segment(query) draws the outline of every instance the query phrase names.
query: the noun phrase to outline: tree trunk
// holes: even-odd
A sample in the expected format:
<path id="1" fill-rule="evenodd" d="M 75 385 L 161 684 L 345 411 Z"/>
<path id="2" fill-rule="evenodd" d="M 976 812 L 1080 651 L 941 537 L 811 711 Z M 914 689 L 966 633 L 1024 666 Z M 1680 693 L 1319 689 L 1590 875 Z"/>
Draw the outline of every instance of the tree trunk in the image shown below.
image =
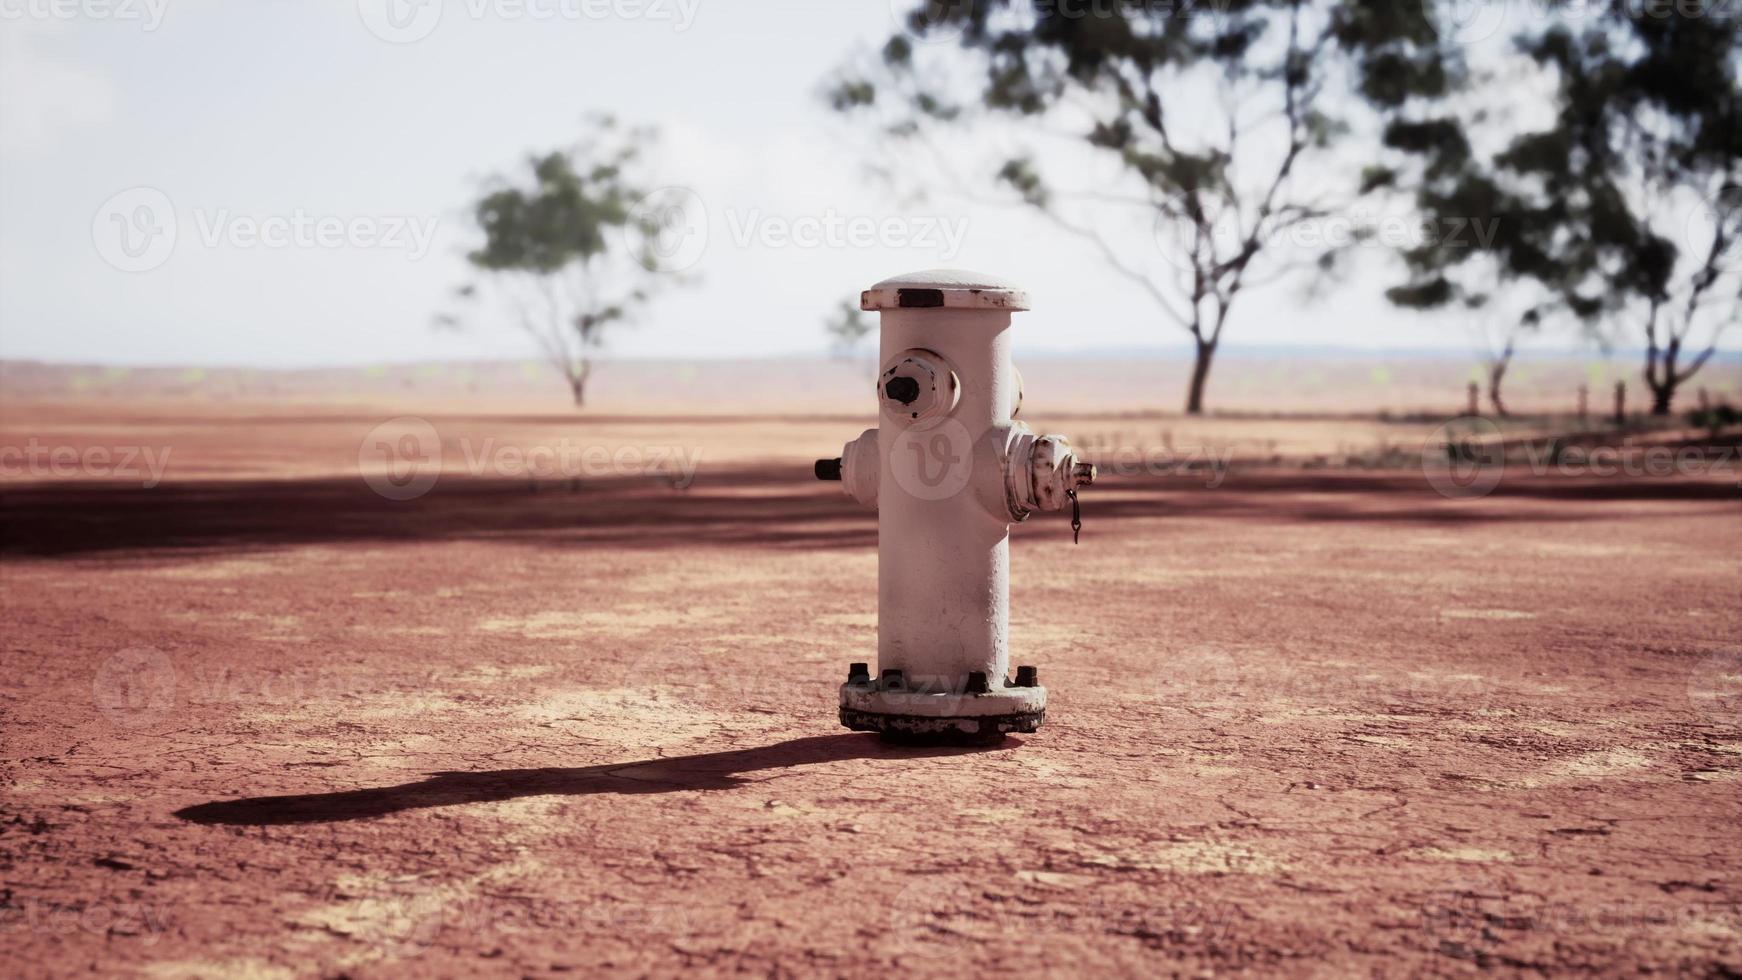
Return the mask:
<path id="1" fill-rule="evenodd" d="M 584 407 L 585 402 L 584 391 L 591 372 L 591 364 L 587 360 L 580 363 L 572 366 L 568 374 L 573 398 L 573 403 L 576 408 Z"/>
<path id="2" fill-rule="evenodd" d="M 1502 400 L 1502 383 L 1509 366 L 1509 356 L 1490 363 L 1490 368 L 1488 388 L 1488 398 L 1497 417 L 1509 419 L 1510 415 Z"/>
<path id="3" fill-rule="evenodd" d="M 1186 409 L 1186 415 L 1203 415 L 1204 394 L 1208 377 L 1216 350 L 1216 344 L 1199 341 L 1197 345 L 1195 362 L 1191 378 Z"/>
<path id="4" fill-rule="evenodd" d="M 1661 385 L 1653 384 L 1651 387 L 1653 395 L 1653 404 L 1651 415 L 1659 417 L 1668 417 L 1672 412 L 1672 406 L 1676 388 L 1674 381 Z"/>
<path id="5" fill-rule="evenodd" d="M 1678 378 L 1678 363 L 1682 339 L 1671 329 L 1667 344 L 1660 354 L 1656 342 L 1655 316 L 1649 329 L 1650 344 L 1648 348 L 1645 380 L 1653 398 L 1651 414 L 1658 417 L 1669 416 L 1676 389 L 1682 378 Z"/>

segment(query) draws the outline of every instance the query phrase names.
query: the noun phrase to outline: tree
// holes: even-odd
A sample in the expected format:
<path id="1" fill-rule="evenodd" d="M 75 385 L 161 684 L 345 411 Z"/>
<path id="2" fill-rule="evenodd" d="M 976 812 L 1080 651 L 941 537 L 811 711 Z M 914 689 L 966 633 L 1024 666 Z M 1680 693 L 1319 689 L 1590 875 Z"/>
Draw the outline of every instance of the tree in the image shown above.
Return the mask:
<path id="1" fill-rule="evenodd" d="M 585 137 L 574 148 L 529 156 L 524 180 L 501 177 L 491 180 L 472 210 L 485 242 L 467 257 L 550 362 L 568 380 L 576 407 L 583 405 L 592 367 L 591 353 L 602 345 L 607 326 L 627 321 L 650 300 L 660 285 L 678 280 L 661 266 L 659 240 L 670 203 L 641 189 L 632 174 L 653 134 L 649 129 L 621 129 L 611 118 L 594 119 Z M 477 299 L 481 289 L 470 283 L 459 290 L 461 299 Z"/>
<path id="2" fill-rule="evenodd" d="M 1646 346 L 1645 378 L 1657 416 L 1669 416 L 1677 390 L 1713 356 L 1720 335 L 1742 315 L 1742 111 L 1742 14 L 1727 4 L 1619 5 L 1597 17 L 1568 17 L 1518 41 L 1518 51 L 1553 72 L 1556 114 L 1549 125 L 1515 135 L 1471 183 L 1508 215 L 1506 237 L 1526 241 L 1524 259 L 1503 264 L 1506 275 L 1534 280 L 1548 289 L 1558 305 L 1602 336 L 1622 331 L 1642 338 Z M 1430 168 L 1446 166 L 1445 153 L 1436 148 Z M 1455 196 L 1445 206 L 1468 206 Z"/>
<path id="3" fill-rule="evenodd" d="M 993 119 L 1017 123 L 1025 139 L 987 176 L 1068 233 L 1086 240 L 1113 271 L 1133 283 L 1194 342 L 1195 359 L 1185 410 L 1201 414 L 1211 366 L 1241 292 L 1293 271 L 1281 239 L 1293 228 L 1340 214 L 1367 189 L 1358 181 L 1300 180 L 1307 163 L 1328 163 L 1351 130 L 1349 117 L 1362 104 L 1392 114 L 1445 91 L 1455 69 L 1425 0 L 1225 0 L 1158 3 L 1132 0 L 933 0 L 909 14 L 906 33 L 888 39 L 878 65 L 846 73 L 830 90 L 831 103 L 841 112 L 883 114 L 886 136 L 927 142 L 937 131 Z M 1061 187 L 1055 178 L 1070 166 L 1047 168 L 1033 146 L 1059 127 L 1076 149 L 1118 168 L 1123 186 Z M 1159 234 L 1162 270 L 1144 251 L 1117 247 L 1093 218 L 1104 210 L 1149 216 Z M 965 84 L 974 94 L 964 102 L 942 94 Z M 1313 256 L 1327 269 L 1334 252 L 1319 249 Z M 938 153 L 938 167 L 947 168 L 953 153 Z"/>
<path id="4" fill-rule="evenodd" d="M 825 323 L 825 331 L 830 338 L 832 351 L 836 356 L 845 358 L 851 356 L 865 337 L 872 333 L 875 328 L 870 319 L 864 315 L 855 301 L 842 301 L 833 317 Z"/>
<path id="5" fill-rule="evenodd" d="M 1414 205 L 1424 219 L 1421 227 L 1435 231 L 1401 252 L 1410 280 L 1386 291 L 1387 298 L 1400 307 L 1421 310 L 1454 309 L 1469 317 L 1483 353 L 1488 399 L 1497 417 L 1508 417 L 1502 385 L 1521 342 L 1557 315 L 1556 288 L 1564 288 L 1572 270 L 1556 265 L 1547 253 L 1555 225 L 1550 204 L 1501 187 L 1474 157 L 1469 143 L 1457 120 L 1393 121 L 1383 137 L 1389 146 L 1410 151 Z M 1400 178 L 1397 169 L 1372 173 L 1372 182 L 1396 186 Z M 1420 154 L 1432 157 L 1426 166 L 1419 165 Z"/>
<path id="6" fill-rule="evenodd" d="M 1560 115 L 1556 131 L 1524 135 L 1515 143 L 1508 161 L 1520 174 L 1567 188 L 1578 221 L 1567 247 L 1588 275 L 1569 295 L 1569 304 L 1598 321 L 1641 328 L 1646 342 L 1645 380 L 1653 395 L 1653 415 L 1669 416 L 1676 391 L 1712 357 L 1721 334 L 1742 314 L 1742 15 L 1727 3 L 1633 9 L 1624 6 L 1580 32 L 1561 26 L 1525 43 L 1525 51 L 1555 68 L 1560 81 Z"/>

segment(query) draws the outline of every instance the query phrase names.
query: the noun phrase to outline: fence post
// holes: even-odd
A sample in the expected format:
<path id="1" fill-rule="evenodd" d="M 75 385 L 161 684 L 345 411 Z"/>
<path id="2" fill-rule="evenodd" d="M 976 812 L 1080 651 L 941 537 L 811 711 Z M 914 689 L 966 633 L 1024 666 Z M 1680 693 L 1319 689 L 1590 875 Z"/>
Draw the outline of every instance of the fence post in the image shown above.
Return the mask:
<path id="1" fill-rule="evenodd" d="M 1626 421 L 1626 385 L 1624 381 L 1617 381 L 1615 389 L 1615 412 L 1614 421 L 1617 426 L 1624 425 Z"/>
<path id="2" fill-rule="evenodd" d="M 1578 405 L 1577 416 L 1580 423 L 1582 424 L 1586 423 L 1588 419 L 1589 401 L 1589 386 L 1586 384 L 1580 384 L 1578 391 Z"/>
<path id="3" fill-rule="evenodd" d="M 1481 414 L 1480 407 L 1480 389 L 1478 384 L 1472 381 L 1467 385 L 1468 397 L 1468 407 L 1467 414 L 1471 416 L 1476 416 Z"/>

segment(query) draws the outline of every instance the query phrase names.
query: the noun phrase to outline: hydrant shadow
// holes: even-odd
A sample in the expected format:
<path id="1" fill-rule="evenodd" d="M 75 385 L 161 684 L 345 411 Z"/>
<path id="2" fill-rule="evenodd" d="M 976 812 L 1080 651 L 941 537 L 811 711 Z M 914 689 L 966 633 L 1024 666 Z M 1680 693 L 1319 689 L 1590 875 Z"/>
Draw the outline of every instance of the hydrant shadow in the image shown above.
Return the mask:
<path id="1" fill-rule="evenodd" d="M 474 772 L 438 772 L 419 782 L 335 792 L 246 798 L 197 804 L 174 812 L 177 818 L 198 824 L 261 826 L 340 822 L 376 818 L 406 810 L 500 801 L 543 795 L 633 794 L 730 789 L 756 781 L 741 778 L 739 774 L 862 759 L 902 760 L 993 751 L 1020 745 L 1018 739 L 979 748 L 955 746 L 917 747 L 890 744 L 870 735 L 842 734 L 795 739 L 754 748 L 577 768 L 514 769 Z"/>

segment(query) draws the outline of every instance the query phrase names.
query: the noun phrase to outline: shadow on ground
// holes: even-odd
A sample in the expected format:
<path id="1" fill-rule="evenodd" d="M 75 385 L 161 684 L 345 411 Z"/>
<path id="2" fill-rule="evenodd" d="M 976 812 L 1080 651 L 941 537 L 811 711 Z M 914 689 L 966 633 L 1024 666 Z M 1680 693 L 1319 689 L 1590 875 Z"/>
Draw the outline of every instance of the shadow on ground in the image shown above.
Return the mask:
<path id="1" fill-rule="evenodd" d="M 258 826 L 342 822 L 380 817 L 407 810 L 501 801 L 534 796 L 577 796 L 601 794 L 634 794 L 731 789 L 752 781 L 738 778 L 745 773 L 864 759 L 906 760 L 925 757 L 994 751 L 1021 745 L 1015 738 L 987 747 L 911 747 L 888 744 L 873 735 L 841 734 L 796 739 L 755 748 L 582 768 L 551 768 L 439 773 L 416 783 L 327 793 L 260 797 L 206 803 L 181 809 L 174 816 L 197 824 Z"/>
<path id="2" fill-rule="evenodd" d="M 866 548 L 877 542 L 876 516 L 797 467 L 707 472 L 687 490 L 651 480 L 614 479 L 577 483 L 445 478 L 426 495 L 407 501 L 386 500 L 357 479 L 184 483 L 145 488 L 124 485 L 34 484 L 0 491 L 0 554 L 46 557 L 193 549 L 223 551 L 328 543 L 491 539 L 558 547 L 682 548 L 710 544 L 781 548 Z M 1235 471 L 1216 481 L 1208 474 L 1108 476 L 1082 498 L 1091 529 L 1129 518 L 1221 518 L 1289 522 L 1386 522 L 1421 525 L 1468 525 L 1520 520 L 1584 520 L 1599 515 L 1574 509 L 1531 507 L 1532 502 L 1627 501 L 1737 501 L 1737 486 L 1717 480 L 1638 477 L 1510 478 L 1481 500 L 1447 499 L 1430 489 L 1419 471 Z M 1016 534 L 1069 534 L 1065 523 L 1039 516 Z"/>

